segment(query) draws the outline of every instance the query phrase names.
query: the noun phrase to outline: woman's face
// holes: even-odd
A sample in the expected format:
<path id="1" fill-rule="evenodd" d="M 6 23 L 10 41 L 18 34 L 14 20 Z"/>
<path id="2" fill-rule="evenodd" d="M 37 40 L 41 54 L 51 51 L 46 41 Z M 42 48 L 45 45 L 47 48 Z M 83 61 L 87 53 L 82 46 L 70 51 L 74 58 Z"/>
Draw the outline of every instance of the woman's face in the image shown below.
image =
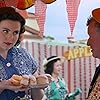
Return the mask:
<path id="1" fill-rule="evenodd" d="M 8 20 L 4 20 L 0 22 L 0 52 L 1 50 L 6 51 L 7 49 L 7 51 L 15 45 L 19 37 L 20 29 L 21 27 L 20 22 L 16 21 Z"/>
<path id="2" fill-rule="evenodd" d="M 55 74 L 59 75 L 62 70 L 62 64 L 60 60 L 56 60 L 58 61 L 54 63 L 53 72 Z"/>
<path id="3" fill-rule="evenodd" d="M 89 37 L 88 42 L 87 44 L 91 47 L 91 51 L 92 51 L 94 57 L 99 58 L 100 58 L 100 24 L 98 23 L 94 20 L 92 21 L 91 22 L 88 27 L 88 33 Z"/>

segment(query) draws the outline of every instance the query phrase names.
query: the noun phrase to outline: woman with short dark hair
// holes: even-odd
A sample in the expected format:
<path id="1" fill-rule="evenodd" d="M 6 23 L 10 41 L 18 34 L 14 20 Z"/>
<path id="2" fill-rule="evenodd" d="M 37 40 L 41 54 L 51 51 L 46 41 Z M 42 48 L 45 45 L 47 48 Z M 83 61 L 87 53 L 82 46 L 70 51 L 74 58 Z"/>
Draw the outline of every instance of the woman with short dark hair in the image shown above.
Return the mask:
<path id="1" fill-rule="evenodd" d="M 52 81 L 49 86 L 45 89 L 45 93 L 47 98 L 47 100 L 65 100 L 66 97 L 67 99 L 68 94 L 68 90 L 64 80 L 61 76 L 60 78 L 60 74 L 62 70 L 62 57 L 54 56 L 52 56 L 50 57 L 45 60 L 44 61 L 44 71 L 46 74 L 50 74 L 52 77 Z"/>
<path id="2" fill-rule="evenodd" d="M 21 85 L 16 86 L 11 83 L 11 78 L 13 75 L 17 75 L 21 76 L 26 75 L 32 75 L 37 71 L 38 65 L 36 61 L 26 50 L 22 48 L 18 48 L 17 45 L 19 45 L 21 41 L 21 38 L 25 30 L 25 19 L 17 12 L 15 8 L 11 7 L 4 7 L 0 8 L 0 100 L 14 100 L 14 99 L 18 100 L 18 98 L 22 98 L 26 95 L 25 94 L 26 89 L 27 91 L 28 85 L 24 87 Z M 38 98 L 40 98 L 39 93 L 41 94 L 41 90 L 40 93 L 38 88 L 38 95 L 37 93 Z M 35 96 L 34 99 L 36 98 Z"/>

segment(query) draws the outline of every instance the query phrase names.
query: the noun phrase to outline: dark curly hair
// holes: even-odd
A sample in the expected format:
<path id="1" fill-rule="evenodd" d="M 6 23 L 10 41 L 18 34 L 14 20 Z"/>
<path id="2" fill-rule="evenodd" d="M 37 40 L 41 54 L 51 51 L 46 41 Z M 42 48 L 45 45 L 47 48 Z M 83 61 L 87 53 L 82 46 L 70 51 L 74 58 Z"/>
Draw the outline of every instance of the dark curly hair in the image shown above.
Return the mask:
<path id="1" fill-rule="evenodd" d="M 21 34 L 25 32 L 25 19 L 14 9 L 16 8 L 10 7 L 1 7 L 0 10 L 0 22 L 3 20 L 11 20 L 20 22 L 21 26 L 20 30 L 19 37 L 15 45 L 15 46 L 19 45 L 21 41 L 19 39 Z"/>
<path id="2" fill-rule="evenodd" d="M 87 20 L 86 26 L 90 26 L 89 25 L 92 21 L 96 21 L 99 25 L 100 23 L 99 23 L 91 16 L 89 16 L 89 18 Z"/>
<path id="3" fill-rule="evenodd" d="M 58 59 L 55 59 L 49 62 L 45 65 L 45 70 L 43 71 L 47 74 L 48 74 L 52 75 L 54 68 L 54 63 L 58 61 L 58 60 L 62 60 L 60 58 L 56 58 Z M 55 57 L 58 57 L 56 56 L 52 56 L 46 59 L 49 60 Z"/>

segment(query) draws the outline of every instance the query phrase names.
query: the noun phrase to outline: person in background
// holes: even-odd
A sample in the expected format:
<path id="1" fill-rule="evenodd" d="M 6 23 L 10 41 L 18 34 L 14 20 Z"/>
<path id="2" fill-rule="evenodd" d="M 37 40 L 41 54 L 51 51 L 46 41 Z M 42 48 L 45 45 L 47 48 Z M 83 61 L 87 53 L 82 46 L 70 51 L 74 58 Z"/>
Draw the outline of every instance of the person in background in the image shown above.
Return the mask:
<path id="1" fill-rule="evenodd" d="M 60 76 L 60 74 L 62 70 L 62 58 L 57 56 L 52 56 L 48 58 L 43 61 L 44 70 L 45 74 L 50 74 L 52 76 L 52 80 L 49 86 L 44 90 L 46 95 L 47 100 L 63 100 L 67 97 L 68 93 L 68 89 L 63 78 Z"/>
<path id="2" fill-rule="evenodd" d="M 44 89 L 44 93 L 45 93 L 43 100 L 74 100 L 74 97 L 80 94 L 81 93 L 82 93 L 81 89 L 79 88 L 78 88 L 74 91 L 70 93 L 68 93 L 68 89 L 64 79 L 60 76 L 60 74 L 62 70 L 62 63 L 64 63 L 65 59 L 64 57 L 54 56 L 52 56 L 50 57 L 46 59 L 45 58 L 43 62 L 44 70 L 45 74 L 49 75 L 47 74 L 51 75 L 52 79 L 51 77 L 51 81 L 48 87 Z"/>
<path id="3" fill-rule="evenodd" d="M 97 8 L 92 11 L 92 16 L 88 19 L 87 24 L 88 28 L 87 29 L 89 37 L 87 44 L 89 46 L 90 46 L 93 57 L 100 59 L 100 43 L 99 45 L 100 41 L 100 8 Z M 100 65 L 97 67 L 96 68 L 95 73 L 91 83 L 90 86 L 88 94 L 87 100 L 100 100 Z"/>
<path id="4" fill-rule="evenodd" d="M 28 87 L 24 87 L 24 88 L 21 86 L 15 86 L 10 83 L 10 79 L 14 74 L 19 75 L 32 75 L 37 71 L 38 65 L 34 58 L 24 49 L 23 48 L 19 48 L 17 47 L 20 43 L 21 42 L 21 38 L 23 34 L 25 31 L 25 19 L 17 12 L 15 8 L 11 7 L 3 7 L 1 8 L 0 9 L 0 100 L 14 100 L 18 97 L 22 97 L 21 98 L 25 96 L 25 92 Z M 40 97 L 42 96 L 41 91 L 40 89 L 39 89 L 35 91 L 35 95 L 37 93 L 34 98 L 34 100 L 36 100 L 35 98 L 39 98 L 37 100 L 41 100 Z"/>

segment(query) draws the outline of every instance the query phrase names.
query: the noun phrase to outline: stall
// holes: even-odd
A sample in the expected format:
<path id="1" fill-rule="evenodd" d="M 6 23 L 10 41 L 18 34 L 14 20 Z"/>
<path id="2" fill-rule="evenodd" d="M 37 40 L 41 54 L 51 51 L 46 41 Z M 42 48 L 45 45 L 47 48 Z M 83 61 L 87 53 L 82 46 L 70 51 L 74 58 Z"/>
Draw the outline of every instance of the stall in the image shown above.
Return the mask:
<path id="1" fill-rule="evenodd" d="M 89 88 L 90 82 L 93 76 L 95 69 L 99 62 L 99 60 L 91 56 L 90 48 L 85 45 L 79 44 L 71 44 L 73 43 L 63 44 L 52 41 L 48 42 L 42 42 L 38 41 L 40 42 L 34 41 L 23 41 L 21 45 L 21 47 L 23 47 L 27 49 L 38 62 L 39 64 L 39 72 L 42 73 L 43 73 L 43 67 L 42 65 L 43 59 L 53 55 L 64 56 L 66 59 L 63 65 L 62 74 L 61 72 L 62 78 L 63 76 L 65 80 L 70 92 L 74 91 L 78 87 L 82 89 L 82 94 L 77 96 L 75 100 L 85 100 Z"/>

